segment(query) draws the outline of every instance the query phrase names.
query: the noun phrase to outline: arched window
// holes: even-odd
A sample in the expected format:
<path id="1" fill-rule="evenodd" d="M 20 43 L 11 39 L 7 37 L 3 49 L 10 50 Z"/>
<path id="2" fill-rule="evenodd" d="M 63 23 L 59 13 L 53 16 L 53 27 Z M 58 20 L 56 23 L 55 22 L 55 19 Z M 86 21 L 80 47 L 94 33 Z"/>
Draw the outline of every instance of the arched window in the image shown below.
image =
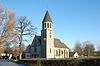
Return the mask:
<path id="1" fill-rule="evenodd" d="M 66 51 L 64 49 L 64 59 L 66 56 Z"/>
<path id="2" fill-rule="evenodd" d="M 46 27 L 46 22 L 45 24 L 45 29 Z"/>
<path id="3" fill-rule="evenodd" d="M 56 56 L 58 56 L 58 51 L 56 49 Z"/>
<path id="4" fill-rule="evenodd" d="M 50 54 L 51 52 L 51 47 L 50 49 Z"/>
<path id="5" fill-rule="evenodd" d="M 63 50 L 62 53 L 63 55 Z"/>
<path id="6" fill-rule="evenodd" d="M 59 57 L 60 55 L 60 48 L 59 50 Z"/>
<path id="7" fill-rule="evenodd" d="M 51 39 L 51 34 L 50 37 Z"/>
<path id="8" fill-rule="evenodd" d="M 47 23 L 47 28 L 49 28 L 49 23 Z"/>
<path id="9" fill-rule="evenodd" d="M 50 24 L 50 29 L 51 27 L 51 22 Z"/>

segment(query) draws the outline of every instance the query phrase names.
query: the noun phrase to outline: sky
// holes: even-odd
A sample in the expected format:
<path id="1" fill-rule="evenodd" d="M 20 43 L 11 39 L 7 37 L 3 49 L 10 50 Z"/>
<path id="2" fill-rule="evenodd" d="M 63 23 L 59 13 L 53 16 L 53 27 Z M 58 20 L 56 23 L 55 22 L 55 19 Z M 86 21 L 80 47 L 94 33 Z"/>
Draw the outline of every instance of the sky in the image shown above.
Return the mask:
<path id="1" fill-rule="evenodd" d="M 43 18 L 45 14 L 46 10 L 48 10 L 50 15 L 53 22 L 54 36 L 56 38 L 58 38 L 63 42 L 71 49 L 73 49 L 75 45 L 76 42 L 78 41 L 83 42 L 88 40 L 94 43 L 94 44 L 97 50 L 98 45 L 99 47 L 100 45 L 100 0 L 0 0 L 0 4 L 1 4 L 5 7 L 10 9 L 11 10 L 16 12 L 17 17 L 22 16 L 27 16 L 31 21 L 32 19 L 32 24 L 36 27 L 38 28 L 37 33 L 39 36 L 41 31 L 41 26 Z M 30 44 L 32 41 L 29 42 L 29 43 Z"/>

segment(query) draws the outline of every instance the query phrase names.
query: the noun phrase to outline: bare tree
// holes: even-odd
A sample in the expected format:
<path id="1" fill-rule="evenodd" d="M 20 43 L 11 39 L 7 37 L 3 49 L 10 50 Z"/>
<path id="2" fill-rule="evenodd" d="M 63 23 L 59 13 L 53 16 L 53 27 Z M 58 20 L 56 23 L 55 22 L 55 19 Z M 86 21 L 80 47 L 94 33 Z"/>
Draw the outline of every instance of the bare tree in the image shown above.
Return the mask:
<path id="1" fill-rule="evenodd" d="M 74 52 L 78 52 L 79 55 L 82 55 L 82 48 L 83 50 L 82 45 L 78 40 L 75 44 Z"/>
<path id="2" fill-rule="evenodd" d="M 4 43 L 5 40 L 4 39 L 2 36 L 2 34 L 4 30 L 2 29 L 3 27 L 4 13 L 4 11 L 2 5 L 0 5 L 0 45 Z"/>
<path id="3" fill-rule="evenodd" d="M 100 56 L 100 46 L 98 46 L 97 55 L 98 56 Z"/>
<path id="4" fill-rule="evenodd" d="M 0 26 L 2 24 L 4 13 L 2 5 L 0 5 Z"/>
<path id="5" fill-rule="evenodd" d="M 7 47 L 8 48 L 7 46 L 11 47 L 10 46 L 10 45 L 15 43 L 17 39 L 16 25 L 16 16 L 15 12 L 13 12 L 9 10 L 5 10 L 1 7 L 3 6 L 0 6 L 0 47 L 2 45 L 3 48 L 8 51 Z"/>
<path id="6" fill-rule="evenodd" d="M 13 53 L 13 57 L 17 58 L 15 59 L 17 60 L 18 55 L 19 57 L 19 50 L 14 50 Z"/>
<path id="7" fill-rule="evenodd" d="M 36 28 L 32 25 L 31 20 L 27 19 L 27 17 L 23 16 L 22 16 L 18 18 L 17 21 L 18 25 L 17 23 L 17 28 L 19 40 L 19 42 L 20 46 L 19 44 L 20 50 L 20 54 L 19 58 L 22 59 L 22 44 L 25 44 L 21 42 L 24 41 L 28 41 L 26 40 L 30 38 L 28 38 L 24 39 L 26 35 L 27 36 L 31 36 L 35 34 Z M 24 38 L 23 38 L 23 37 L 24 37 Z"/>
<path id="8" fill-rule="evenodd" d="M 0 48 L 0 56 L 4 51 L 4 49 L 1 45 Z"/>
<path id="9" fill-rule="evenodd" d="M 98 46 L 98 51 L 100 51 L 100 46 Z"/>
<path id="10" fill-rule="evenodd" d="M 95 49 L 94 45 L 92 45 L 94 44 L 89 41 L 85 41 L 84 43 L 83 41 L 84 48 L 83 53 L 84 51 L 84 55 L 89 56 L 87 57 L 94 55 Z"/>

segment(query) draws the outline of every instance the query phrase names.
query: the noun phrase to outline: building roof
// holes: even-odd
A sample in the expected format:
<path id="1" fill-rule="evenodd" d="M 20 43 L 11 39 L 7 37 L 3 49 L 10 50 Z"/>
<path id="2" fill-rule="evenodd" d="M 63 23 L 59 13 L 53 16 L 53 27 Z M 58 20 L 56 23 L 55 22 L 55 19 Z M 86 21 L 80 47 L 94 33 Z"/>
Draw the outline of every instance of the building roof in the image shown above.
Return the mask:
<path id="1" fill-rule="evenodd" d="M 54 38 L 54 47 L 61 48 L 69 48 L 67 46 L 58 39 Z"/>
<path id="2" fill-rule="evenodd" d="M 75 53 L 76 52 L 69 52 L 69 56 L 72 57 Z"/>
<path id="3" fill-rule="evenodd" d="M 32 42 L 32 46 L 37 45 L 35 42 L 38 42 L 38 44 L 41 44 L 41 36 L 38 36 L 36 34 Z"/>
<path id="4" fill-rule="evenodd" d="M 50 15 L 49 17 L 49 12 L 47 10 L 46 13 L 44 17 L 43 22 L 52 22 Z"/>
<path id="5" fill-rule="evenodd" d="M 41 45 L 41 36 L 36 36 L 36 38 Z"/>
<path id="6" fill-rule="evenodd" d="M 54 38 L 54 47 L 57 48 L 68 48 L 69 49 L 67 46 L 58 39 L 56 38 Z M 34 41 L 38 41 L 41 45 L 41 36 L 38 36 L 36 34 L 32 43 L 32 46 L 34 46 Z"/>
<path id="7" fill-rule="evenodd" d="M 71 57 L 76 53 L 79 55 L 77 52 L 69 52 L 69 56 Z"/>

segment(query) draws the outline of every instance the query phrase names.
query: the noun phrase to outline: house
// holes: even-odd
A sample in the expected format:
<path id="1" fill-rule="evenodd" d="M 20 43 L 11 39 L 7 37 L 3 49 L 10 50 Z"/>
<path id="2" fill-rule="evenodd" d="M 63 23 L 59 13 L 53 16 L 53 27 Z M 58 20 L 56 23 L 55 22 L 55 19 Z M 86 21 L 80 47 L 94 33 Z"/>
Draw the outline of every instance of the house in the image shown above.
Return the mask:
<path id="1" fill-rule="evenodd" d="M 5 59 L 9 59 L 9 61 L 12 57 L 12 54 L 10 53 L 1 53 L 0 56 Z"/>
<path id="2" fill-rule="evenodd" d="M 31 58 L 31 53 L 26 53 L 28 52 L 24 53 L 23 52 L 22 58 Z"/>
<path id="3" fill-rule="evenodd" d="M 78 53 L 76 52 L 69 52 L 69 56 L 72 58 L 76 58 L 80 57 Z"/>
<path id="4" fill-rule="evenodd" d="M 30 54 L 30 58 L 69 58 L 69 49 L 64 43 L 59 40 L 61 39 L 54 38 L 53 23 L 50 16 L 49 15 L 48 11 L 46 11 L 46 13 L 42 22 L 42 25 L 41 36 L 35 35 L 34 39 L 33 39 L 32 43 L 29 48 L 30 48 L 28 54 L 27 52 L 28 55 L 28 59 Z"/>

